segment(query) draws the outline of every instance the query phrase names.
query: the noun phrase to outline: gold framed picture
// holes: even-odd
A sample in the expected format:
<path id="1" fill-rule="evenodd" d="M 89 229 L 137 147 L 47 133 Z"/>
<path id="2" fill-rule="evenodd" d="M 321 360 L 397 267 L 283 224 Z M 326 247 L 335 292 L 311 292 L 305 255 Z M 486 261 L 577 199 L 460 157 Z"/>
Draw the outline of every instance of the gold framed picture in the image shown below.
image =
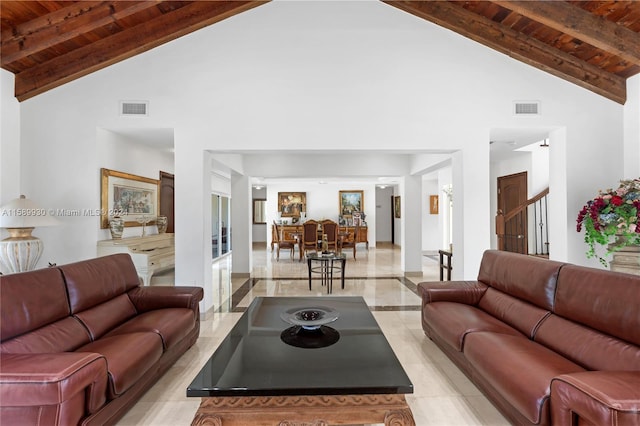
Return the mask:
<path id="1" fill-rule="evenodd" d="M 362 212 L 364 204 L 364 190 L 339 190 L 339 215 L 345 218 L 351 218 L 354 212 Z"/>
<path id="2" fill-rule="evenodd" d="M 395 218 L 401 218 L 401 200 L 400 196 L 395 196 L 394 199 L 394 210 Z"/>
<path id="3" fill-rule="evenodd" d="M 278 200 L 279 210 L 281 214 L 281 217 L 300 217 L 301 212 L 306 212 L 306 192 L 278 192 Z"/>
<path id="4" fill-rule="evenodd" d="M 101 168 L 101 229 L 109 228 L 109 218 L 118 216 L 125 218 L 125 227 L 142 226 L 137 218 L 144 217 L 151 219 L 145 224 L 154 224 L 159 212 L 159 199 L 158 180 L 103 168 Z"/>

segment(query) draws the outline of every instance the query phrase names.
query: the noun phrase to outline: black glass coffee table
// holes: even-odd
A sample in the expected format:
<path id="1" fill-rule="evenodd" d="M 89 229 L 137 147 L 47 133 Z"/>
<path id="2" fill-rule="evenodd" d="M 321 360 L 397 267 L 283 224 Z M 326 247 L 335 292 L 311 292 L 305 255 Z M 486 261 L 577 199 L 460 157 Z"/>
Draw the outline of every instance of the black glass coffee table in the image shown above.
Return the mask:
<path id="1" fill-rule="evenodd" d="M 188 387 L 187 397 L 201 397 L 202 401 L 193 421 L 193 425 L 215 424 L 234 425 L 393 423 L 399 425 L 415 425 L 413 417 L 404 395 L 413 393 L 413 386 L 363 299 L 359 297 L 328 297 L 259 297 L 255 299 Z"/>

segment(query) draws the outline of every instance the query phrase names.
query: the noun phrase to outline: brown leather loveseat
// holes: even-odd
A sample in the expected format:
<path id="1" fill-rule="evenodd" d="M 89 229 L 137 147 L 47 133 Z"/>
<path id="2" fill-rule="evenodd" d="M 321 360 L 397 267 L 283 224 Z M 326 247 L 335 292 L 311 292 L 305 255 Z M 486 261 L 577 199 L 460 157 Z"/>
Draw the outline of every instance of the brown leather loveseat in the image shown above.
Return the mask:
<path id="1" fill-rule="evenodd" d="M 422 300 L 422 326 L 425 332 L 483 392 L 513 424 L 559 425 L 589 424 L 596 425 L 640 425 L 640 277 L 584 267 L 506 252 L 489 250 L 484 253 L 477 281 L 461 281 L 419 284 Z"/>
<path id="2" fill-rule="evenodd" d="M 129 254 L 117 254 L 66 265 L 0 277 L 1 322 L 0 331 L 0 422 L 3 426 L 16 425 L 41 425 L 114 424 L 198 338 L 200 326 L 199 304 L 204 294 L 201 287 L 142 287 Z"/>

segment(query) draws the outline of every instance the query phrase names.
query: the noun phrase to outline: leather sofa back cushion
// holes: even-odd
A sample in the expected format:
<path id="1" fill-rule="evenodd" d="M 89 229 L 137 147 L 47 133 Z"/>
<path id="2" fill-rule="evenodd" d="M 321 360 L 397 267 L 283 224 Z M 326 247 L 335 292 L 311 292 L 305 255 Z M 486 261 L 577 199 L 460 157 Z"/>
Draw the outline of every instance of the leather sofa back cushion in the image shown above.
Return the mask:
<path id="1" fill-rule="evenodd" d="M 84 311 L 76 313 L 76 317 L 85 325 L 91 335 L 92 340 L 96 340 L 109 331 L 136 315 L 136 311 L 128 295 L 123 294 L 108 301 Z"/>
<path id="2" fill-rule="evenodd" d="M 55 268 L 48 268 L 29 272 L 5 275 L 0 278 L 0 312 L 2 312 L 2 319 L 0 323 L 0 336 L 3 341 L 57 321 L 70 315 L 67 295 L 64 282 L 60 271 Z"/>
<path id="3" fill-rule="evenodd" d="M 494 288 L 547 310 L 553 310 L 553 306 L 558 272 L 564 263 L 508 252 L 493 250 L 488 250 L 484 252 L 479 271 L 478 280 Z"/>
<path id="4" fill-rule="evenodd" d="M 77 348 L 90 342 L 90 337 L 88 332 L 84 326 L 75 318 L 70 316 L 51 324 L 49 324 L 36 330 L 16 337 L 12 339 L 6 340 L 0 343 L 0 353 L 12 353 L 16 354 L 37 353 L 49 353 L 68 352 L 75 351 Z"/>
<path id="5" fill-rule="evenodd" d="M 589 370 L 629 371 L 640 369 L 640 348 L 627 342 L 615 338 L 609 335 L 602 333 L 552 314 L 539 327 L 534 340 Z"/>
<path id="6" fill-rule="evenodd" d="M 510 325 L 528 337 L 532 338 L 539 324 L 550 312 L 506 294 L 493 288 L 488 288 L 477 306 L 496 318 Z"/>
<path id="7" fill-rule="evenodd" d="M 71 309 L 74 314 L 88 309 L 124 293 L 130 289 L 139 285 L 139 278 L 129 254 L 117 254 L 64 265 L 59 267 L 63 274 L 67 284 Z"/>
<path id="8" fill-rule="evenodd" d="M 634 344 L 640 346 L 640 276 L 620 273 L 572 265 L 566 265 L 560 272 L 554 312 L 561 316 Z"/>

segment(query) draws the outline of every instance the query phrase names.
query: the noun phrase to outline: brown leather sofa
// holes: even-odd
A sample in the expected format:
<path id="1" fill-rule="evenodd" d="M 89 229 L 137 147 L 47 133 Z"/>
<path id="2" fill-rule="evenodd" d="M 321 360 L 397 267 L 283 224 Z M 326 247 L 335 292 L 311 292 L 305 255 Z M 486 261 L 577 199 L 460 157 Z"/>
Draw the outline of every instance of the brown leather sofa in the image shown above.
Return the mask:
<path id="1" fill-rule="evenodd" d="M 201 287 L 142 287 L 130 256 L 126 254 L 117 254 L 66 265 L 0 277 L 0 302 L 1 312 L 0 335 L 0 422 L 3 426 L 16 425 L 95 425 L 114 424 L 198 338 L 200 326 L 199 303 L 204 294 Z"/>
<path id="2" fill-rule="evenodd" d="M 577 425 L 640 425 L 640 277 L 632 275 L 589 268 L 506 252 L 489 250 L 484 253 L 477 281 L 432 282 L 419 284 L 422 300 L 422 326 L 425 332 L 482 391 L 511 422 L 520 425 Z"/>

